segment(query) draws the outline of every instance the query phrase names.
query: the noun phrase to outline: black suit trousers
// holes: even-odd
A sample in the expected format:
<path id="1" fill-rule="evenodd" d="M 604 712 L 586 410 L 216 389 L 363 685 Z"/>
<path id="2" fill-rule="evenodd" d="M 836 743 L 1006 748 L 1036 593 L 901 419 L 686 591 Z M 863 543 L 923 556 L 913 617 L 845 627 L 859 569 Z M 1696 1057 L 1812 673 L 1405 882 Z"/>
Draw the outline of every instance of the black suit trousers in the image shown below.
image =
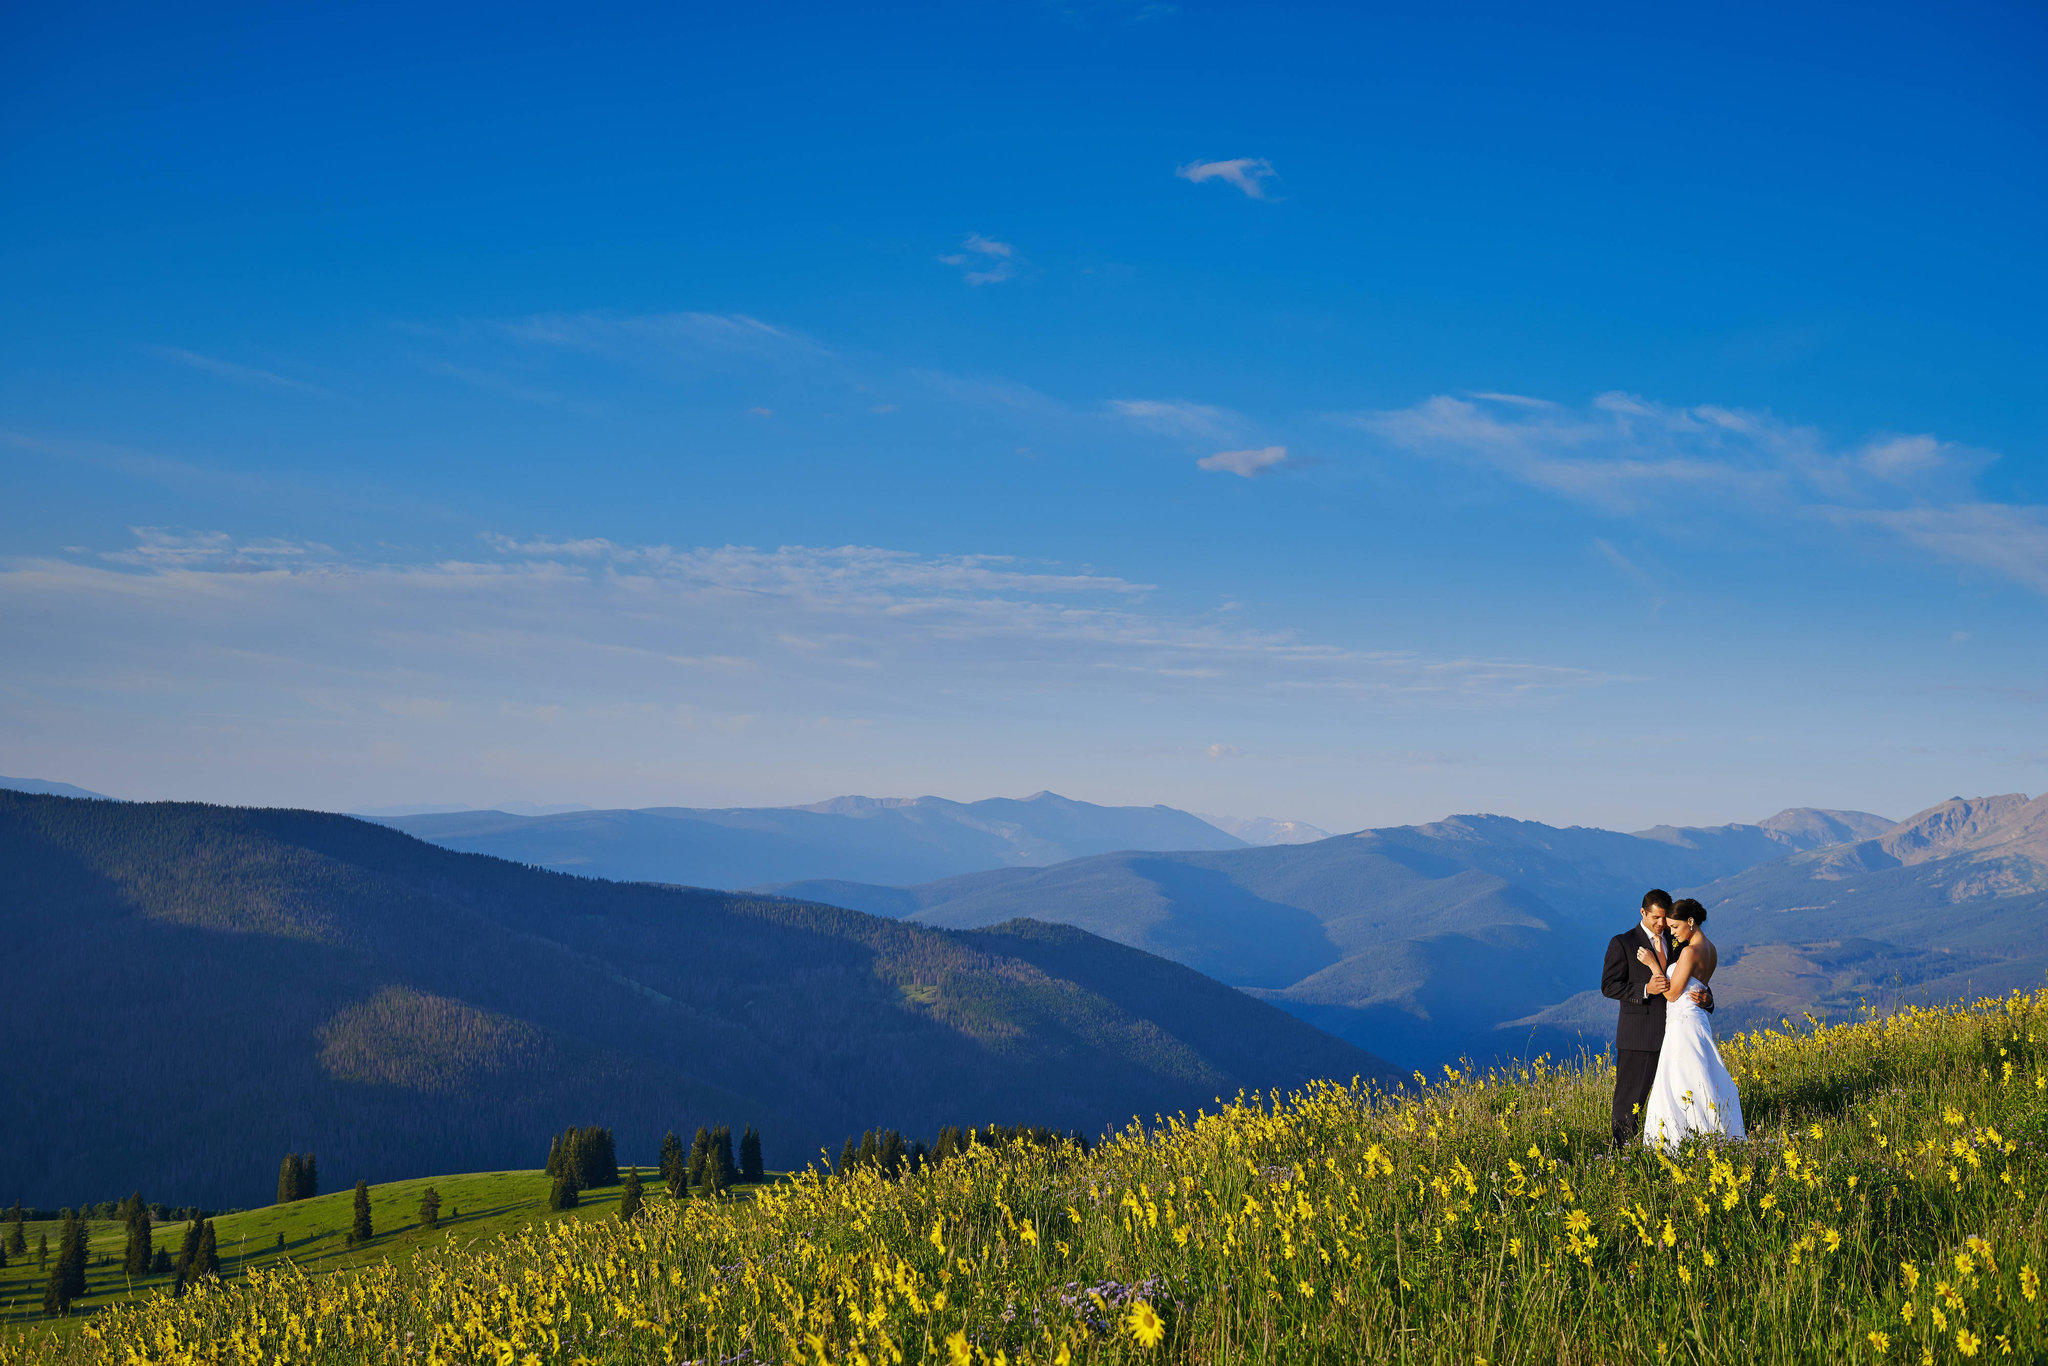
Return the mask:
<path id="1" fill-rule="evenodd" d="M 1634 1138 L 1640 1125 L 1642 1112 L 1652 1091 L 1660 1054 L 1658 1050 L 1618 1049 L 1616 1055 L 1616 1080 L 1612 1110 L 1613 1141 L 1617 1149 L 1624 1147 Z"/>

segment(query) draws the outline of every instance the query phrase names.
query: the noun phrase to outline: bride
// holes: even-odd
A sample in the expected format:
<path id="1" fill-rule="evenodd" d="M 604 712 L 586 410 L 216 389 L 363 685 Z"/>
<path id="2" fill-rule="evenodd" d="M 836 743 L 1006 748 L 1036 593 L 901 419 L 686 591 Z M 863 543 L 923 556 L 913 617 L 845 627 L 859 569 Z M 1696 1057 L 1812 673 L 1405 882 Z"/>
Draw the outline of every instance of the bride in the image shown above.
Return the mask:
<path id="1" fill-rule="evenodd" d="M 1665 1031 L 1653 1087 L 1644 1114 L 1644 1142 L 1673 1153 L 1688 1136 L 1706 1134 L 1744 1138 L 1745 1129 L 1736 1088 L 1718 1052 L 1709 1015 L 1688 998 L 1693 985 L 1710 982 L 1718 962 L 1717 950 L 1701 931 L 1707 913 L 1699 901 L 1687 897 L 1676 902 L 1667 916 L 1673 939 L 1682 946 L 1675 963 L 1669 967 Z M 1638 958 L 1657 972 L 1661 966 L 1649 950 L 1638 949 Z"/>

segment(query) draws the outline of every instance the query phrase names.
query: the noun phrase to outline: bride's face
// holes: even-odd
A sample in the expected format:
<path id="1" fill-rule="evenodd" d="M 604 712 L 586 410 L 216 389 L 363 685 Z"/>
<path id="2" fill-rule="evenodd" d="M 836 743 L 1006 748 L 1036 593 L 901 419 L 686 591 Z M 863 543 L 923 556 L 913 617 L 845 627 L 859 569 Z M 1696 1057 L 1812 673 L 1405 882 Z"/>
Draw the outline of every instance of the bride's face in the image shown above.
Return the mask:
<path id="1" fill-rule="evenodd" d="M 1681 919 L 1673 918 L 1668 921 L 1673 940 L 1678 943 L 1683 944 L 1689 942 L 1697 932 L 1697 923 Z"/>

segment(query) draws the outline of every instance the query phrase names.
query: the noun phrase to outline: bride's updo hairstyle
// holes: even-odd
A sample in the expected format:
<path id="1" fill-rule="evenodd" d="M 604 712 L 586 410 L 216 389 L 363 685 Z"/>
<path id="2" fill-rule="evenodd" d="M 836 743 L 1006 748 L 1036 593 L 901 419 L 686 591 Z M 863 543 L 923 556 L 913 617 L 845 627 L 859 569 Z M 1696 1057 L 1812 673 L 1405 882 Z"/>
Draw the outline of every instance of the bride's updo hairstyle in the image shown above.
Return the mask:
<path id="1" fill-rule="evenodd" d="M 1670 918 L 1685 921 L 1697 927 L 1703 925 L 1707 918 L 1707 912 L 1698 900 L 1691 898 L 1682 898 L 1674 903 L 1668 913 Z"/>

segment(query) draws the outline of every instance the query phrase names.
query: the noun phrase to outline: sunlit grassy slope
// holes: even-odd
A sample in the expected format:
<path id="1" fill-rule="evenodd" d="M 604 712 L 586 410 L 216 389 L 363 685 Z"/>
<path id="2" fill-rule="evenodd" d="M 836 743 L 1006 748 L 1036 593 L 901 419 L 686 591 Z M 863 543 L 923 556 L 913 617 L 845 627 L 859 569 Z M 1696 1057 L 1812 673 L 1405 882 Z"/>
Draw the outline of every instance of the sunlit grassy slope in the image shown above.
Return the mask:
<path id="1" fill-rule="evenodd" d="M 630 1227 L 612 1218 L 532 1224 L 508 1234 L 326 1278 L 285 1267 L 198 1297 L 112 1310 L 48 1361 L 401 1363 L 884 1362 L 1819 1362 L 2048 1359 L 2041 1289 L 2048 1163 L 2047 992 L 1826 1028 L 1747 1035 L 1727 1047 L 1755 1137 L 1667 1161 L 1606 1151 L 1607 1072 L 1600 1066 L 1457 1079 L 1400 1098 L 1329 1086 L 1137 1130 L 1093 1150 L 983 1150 L 900 1183 L 803 1175 L 749 1201 L 664 1208 Z"/>
<path id="2" fill-rule="evenodd" d="M 374 1185 L 369 1190 L 374 1238 L 353 1248 L 345 1239 L 354 1213 L 351 1187 L 293 1203 L 216 1216 L 214 1225 L 224 1281 L 233 1282 L 249 1269 L 274 1269 L 286 1262 L 315 1274 L 385 1262 L 405 1264 L 423 1250 L 464 1245 L 514 1231 L 536 1220 L 584 1221 L 616 1217 L 621 1187 L 609 1186 L 582 1192 L 577 1209 L 554 1214 L 545 1209 L 552 1179 L 537 1169 L 448 1175 Z M 115 1303 L 163 1293 L 173 1278 L 167 1273 L 129 1280 L 120 1268 L 126 1233 L 122 1224 L 93 1220 L 88 1273 L 89 1297 L 73 1304 L 73 1323 L 49 1325 L 40 1312 L 47 1271 L 38 1267 L 34 1251 L 40 1234 L 47 1233 L 54 1258 L 62 1225 L 51 1221 L 24 1225 L 30 1253 L 0 1271 L 0 1332 L 10 1337 L 54 1328 L 75 1329 L 77 1320 Z M 438 1227 L 428 1231 L 419 1222 L 420 1196 L 431 1185 L 442 1198 Z M 177 1254 L 185 1224 L 168 1222 L 153 1229 L 154 1244 Z M 647 1205 L 665 1205 L 668 1198 L 652 1168 L 642 1168 Z M 742 1196 L 756 1188 L 743 1182 L 734 1189 Z"/>

